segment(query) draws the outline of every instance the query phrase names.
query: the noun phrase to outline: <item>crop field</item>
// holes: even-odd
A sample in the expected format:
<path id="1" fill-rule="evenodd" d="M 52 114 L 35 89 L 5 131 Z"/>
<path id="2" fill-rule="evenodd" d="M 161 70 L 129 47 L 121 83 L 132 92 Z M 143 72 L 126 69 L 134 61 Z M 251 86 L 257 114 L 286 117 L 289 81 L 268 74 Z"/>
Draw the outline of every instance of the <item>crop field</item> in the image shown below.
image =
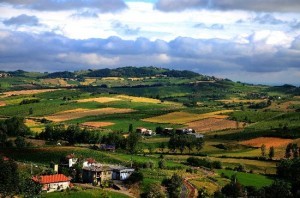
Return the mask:
<path id="1" fill-rule="evenodd" d="M 260 137 L 258 138 L 252 139 L 240 142 L 240 144 L 246 145 L 254 147 L 262 147 L 260 146 L 264 144 L 267 148 L 268 148 L 272 146 L 276 148 L 277 147 L 282 147 L 294 141 L 291 139 L 276 138 L 266 137 Z"/>
<path id="2" fill-rule="evenodd" d="M 63 80 L 65 79 L 56 78 L 54 79 L 44 79 L 43 78 L 42 83 L 51 85 L 60 86 L 70 86 L 67 81 Z"/>
<path id="3" fill-rule="evenodd" d="M 104 77 L 102 78 L 101 79 L 101 80 L 110 81 L 111 80 L 116 81 L 120 80 L 123 81 L 124 79 L 125 78 L 117 77 Z"/>
<path id="4" fill-rule="evenodd" d="M 84 82 L 80 82 L 81 85 L 89 85 L 94 83 L 98 80 L 94 78 L 85 78 L 85 81 Z"/>
<path id="5" fill-rule="evenodd" d="M 198 120 L 200 120 L 208 118 L 216 118 L 223 119 L 229 117 L 225 115 L 220 115 L 222 114 L 232 112 L 232 110 L 221 110 L 223 111 L 218 111 L 202 114 L 197 114 L 182 112 L 175 112 L 163 115 L 145 119 L 143 119 L 143 121 L 159 123 L 165 123 L 180 124 L 184 124 Z"/>
<path id="6" fill-rule="evenodd" d="M 113 125 L 116 123 L 108 122 L 85 122 L 81 124 L 82 126 L 87 127 L 97 128 L 101 128 Z"/>
<path id="7" fill-rule="evenodd" d="M 40 93 L 49 92 L 55 91 L 58 89 L 41 89 L 37 90 L 27 90 L 15 91 L 3 92 L 3 96 L 2 94 L 0 97 L 6 97 L 18 95 L 31 95 Z"/>
<path id="8" fill-rule="evenodd" d="M 96 97 L 98 98 L 94 98 L 82 99 L 76 101 L 81 102 L 91 102 L 106 103 L 116 101 L 122 100 L 121 99 L 112 97 Z"/>
<path id="9" fill-rule="evenodd" d="M 220 190 L 220 186 L 216 183 L 213 182 L 206 178 L 198 178 L 190 180 L 191 183 L 196 187 L 197 187 L 198 190 L 203 188 L 206 189 L 207 193 L 212 196 L 216 191 Z"/>
<path id="10" fill-rule="evenodd" d="M 6 106 L 6 103 L 4 101 L 0 101 L 0 108 L 2 106 Z"/>
<path id="11" fill-rule="evenodd" d="M 152 103 L 157 104 L 161 103 L 161 101 L 156 99 L 149 98 L 143 97 L 138 97 L 123 95 L 119 95 L 116 97 L 124 100 L 128 100 L 132 102 L 137 102 L 148 103 Z"/>
<path id="12" fill-rule="evenodd" d="M 200 120 L 188 123 L 187 122 L 187 126 L 193 129 L 197 132 L 201 132 L 216 131 L 228 129 L 232 129 L 241 128 L 243 127 L 244 123 L 234 121 L 225 119 L 209 118 L 201 120 Z"/>
<path id="13" fill-rule="evenodd" d="M 48 116 L 44 117 L 47 119 L 52 121 L 59 122 L 76 119 L 83 117 L 101 115 L 111 114 L 126 113 L 132 112 L 134 111 L 133 109 L 109 108 L 93 109 L 89 109 L 77 108 L 79 109 L 75 109 L 66 111 L 59 112 L 55 114 Z"/>
<path id="14" fill-rule="evenodd" d="M 259 103 L 265 101 L 262 99 L 245 99 L 231 98 L 232 99 L 224 100 L 215 100 L 221 102 L 222 102 L 226 104 L 233 103 Z"/>
<path id="15" fill-rule="evenodd" d="M 294 105 L 300 105 L 300 101 L 286 101 L 288 102 L 278 103 L 272 103 L 270 107 L 267 107 L 267 109 L 269 109 L 277 111 L 289 112 L 294 111 L 293 108 L 290 108 Z"/>
<path id="16" fill-rule="evenodd" d="M 242 172 L 238 172 L 229 170 L 219 170 L 217 171 L 219 174 L 223 174 L 222 173 L 229 178 L 231 178 L 232 175 L 236 174 L 237 178 L 237 179 L 242 185 L 249 186 L 253 186 L 258 188 L 262 188 L 262 187 L 271 185 L 273 181 L 273 180 L 267 177 L 262 175 L 246 173 Z"/>

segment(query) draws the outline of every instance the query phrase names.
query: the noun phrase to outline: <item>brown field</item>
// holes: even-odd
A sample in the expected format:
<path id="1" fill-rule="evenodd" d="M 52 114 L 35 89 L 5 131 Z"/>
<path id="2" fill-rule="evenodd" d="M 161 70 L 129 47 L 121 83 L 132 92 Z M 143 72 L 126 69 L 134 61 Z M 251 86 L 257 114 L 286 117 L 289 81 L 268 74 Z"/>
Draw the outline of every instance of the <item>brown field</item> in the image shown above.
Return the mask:
<path id="1" fill-rule="evenodd" d="M 244 123 L 238 122 L 238 126 L 236 121 L 227 120 L 227 119 L 208 118 L 206 119 L 205 119 L 188 123 L 186 124 L 191 128 L 198 132 L 218 131 L 221 130 L 227 129 L 231 129 L 242 128 Z"/>
<path id="2" fill-rule="evenodd" d="M 6 106 L 6 103 L 4 101 L 0 101 L 0 107 L 5 106 Z"/>
<path id="3" fill-rule="evenodd" d="M 279 147 L 283 147 L 292 142 L 294 141 L 291 139 L 274 138 L 266 137 L 259 137 L 261 138 L 257 138 L 245 141 L 240 142 L 240 144 L 256 147 L 261 147 L 262 144 L 265 144 L 267 148 L 272 147 L 270 146 Z"/>
<path id="4" fill-rule="evenodd" d="M 165 123 L 180 124 L 184 124 L 199 120 L 202 120 L 207 118 L 211 118 L 224 119 L 228 117 L 227 115 L 221 115 L 219 114 L 231 112 L 234 110 L 224 110 L 222 111 L 218 111 L 209 113 L 201 114 L 196 114 L 184 112 L 174 112 L 163 115 L 145 119 L 142 120 L 144 121 L 158 123 Z"/>
<path id="5" fill-rule="evenodd" d="M 14 91 L 4 92 L 2 96 L 0 97 L 8 97 L 14 95 L 29 95 L 41 93 L 55 91 L 59 89 L 42 89 L 40 90 L 28 90 Z"/>
<path id="6" fill-rule="evenodd" d="M 265 101 L 262 99 L 258 99 L 254 100 L 254 99 L 249 100 L 251 99 L 247 100 L 246 99 L 244 100 L 245 99 L 232 98 L 231 99 L 225 100 L 218 100 L 216 101 L 222 102 L 226 104 L 231 103 L 257 103 Z"/>
<path id="7" fill-rule="evenodd" d="M 271 106 L 270 106 L 265 109 L 270 109 L 274 110 L 287 112 L 292 111 L 294 111 L 294 109 L 289 108 L 290 106 L 295 105 L 299 105 L 300 103 L 300 101 L 290 101 L 282 103 L 279 104 L 275 102 L 272 103 Z"/>
<path id="8" fill-rule="evenodd" d="M 130 100 L 132 102 L 150 103 L 154 103 L 156 104 L 161 103 L 161 101 L 157 99 L 142 97 L 138 97 L 123 95 L 118 95 L 117 98 L 128 100 Z"/>
<path id="9" fill-rule="evenodd" d="M 48 116 L 44 117 L 47 119 L 56 122 L 60 122 L 68 120 L 77 119 L 83 117 L 100 115 L 111 114 L 123 113 L 127 113 L 135 111 L 136 110 L 130 109 L 111 108 L 92 109 L 84 109 L 80 108 L 78 109 L 70 110 L 61 112 Z"/>
<path id="10" fill-rule="evenodd" d="M 82 123 L 81 125 L 86 127 L 99 128 L 113 125 L 116 123 L 108 122 L 84 122 L 86 123 Z"/>
<path id="11" fill-rule="evenodd" d="M 106 97 L 99 97 L 97 98 L 92 98 L 77 100 L 79 102 L 93 102 L 106 103 L 116 101 L 122 100 L 118 98 Z"/>

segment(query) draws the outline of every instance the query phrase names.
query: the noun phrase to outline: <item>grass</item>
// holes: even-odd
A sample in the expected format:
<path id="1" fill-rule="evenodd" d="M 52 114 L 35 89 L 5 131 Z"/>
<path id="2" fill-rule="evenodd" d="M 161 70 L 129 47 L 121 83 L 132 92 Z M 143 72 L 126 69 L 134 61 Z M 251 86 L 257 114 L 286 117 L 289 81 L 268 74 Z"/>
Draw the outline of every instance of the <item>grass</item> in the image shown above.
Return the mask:
<path id="1" fill-rule="evenodd" d="M 237 179 L 242 185 L 247 186 L 253 186 L 257 188 L 262 188 L 262 187 L 271 185 L 273 181 L 272 179 L 266 176 L 262 175 L 246 173 L 242 172 L 238 172 L 230 170 L 217 170 L 217 173 L 221 175 L 223 173 L 226 177 L 231 178 L 231 176 L 236 174 L 237 178 Z"/>
<path id="2" fill-rule="evenodd" d="M 76 198 L 95 198 L 107 196 L 111 198 L 126 198 L 130 197 L 121 193 L 114 192 L 100 189 L 89 189 L 87 190 L 72 191 L 59 192 L 55 192 L 44 194 L 43 193 L 42 197 L 47 198 L 59 198 L 63 197 Z"/>

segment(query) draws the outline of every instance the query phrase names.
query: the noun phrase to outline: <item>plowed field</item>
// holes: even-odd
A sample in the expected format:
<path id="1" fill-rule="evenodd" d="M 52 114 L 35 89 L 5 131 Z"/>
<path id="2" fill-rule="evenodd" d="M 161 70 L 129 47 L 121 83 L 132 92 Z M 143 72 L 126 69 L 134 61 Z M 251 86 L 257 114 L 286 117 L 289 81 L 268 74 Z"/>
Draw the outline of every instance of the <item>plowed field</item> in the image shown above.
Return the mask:
<path id="1" fill-rule="evenodd" d="M 291 139 L 274 138 L 266 137 L 261 137 L 259 138 L 251 139 L 249 140 L 240 142 L 240 144 L 256 147 L 261 147 L 262 144 L 265 144 L 267 148 L 272 146 L 277 147 L 281 147 L 285 146 L 290 143 L 294 141 Z"/>

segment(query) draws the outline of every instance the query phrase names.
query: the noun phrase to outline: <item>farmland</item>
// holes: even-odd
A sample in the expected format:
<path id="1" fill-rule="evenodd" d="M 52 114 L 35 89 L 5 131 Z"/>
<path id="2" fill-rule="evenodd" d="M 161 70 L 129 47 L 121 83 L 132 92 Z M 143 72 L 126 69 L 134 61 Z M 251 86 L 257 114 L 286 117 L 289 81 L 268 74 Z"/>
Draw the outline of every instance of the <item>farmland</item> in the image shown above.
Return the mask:
<path id="1" fill-rule="evenodd" d="M 128 166 L 132 164 L 144 174 L 144 180 L 140 184 L 139 190 L 146 191 L 152 183 L 160 184 L 165 178 L 170 177 L 175 173 L 180 173 L 183 177 L 190 178 L 190 183 L 200 190 L 204 188 L 208 190 L 210 195 L 230 182 L 231 175 L 236 174 L 238 180 L 242 185 L 262 188 L 271 184 L 276 177 L 276 164 L 286 155 L 286 146 L 291 143 L 300 145 L 300 139 L 299 95 L 288 92 L 285 88 L 274 88 L 267 86 L 243 84 L 221 79 L 214 79 L 204 76 L 183 77 L 147 76 L 99 76 L 87 75 L 88 71 L 80 73 L 80 81 L 76 78 L 51 78 L 40 73 L 39 78 L 32 77 L 38 74 L 33 74 L 28 77 L 13 77 L 9 79 L 1 79 L 0 113 L 1 121 L 12 118 L 17 115 L 24 118 L 24 123 L 28 128 L 29 134 L 23 135 L 29 146 L 21 149 L 8 147 L 1 150 L 1 152 L 20 163 L 28 164 L 33 163 L 45 168 L 49 166 L 50 161 L 58 163 L 62 156 L 72 153 L 86 158 L 90 157 L 100 162 L 120 164 Z M 186 146 L 181 149 L 171 147 L 169 142 L 172 134 L 159 134 L 148 136 L 143 136 L 137 141 L 137 145 L 134 151 L 129 150 L 126 138 L 138 128 L 146 128 L 154 132 L 168 128 L 178 129 L 190 128 L 204 135 L 204 143 L 199 150 L 194 146 Z M 210 167 L 209 170 L 191 166 L 186 162 L 189 157 L 220 163 L 220 169 Z M 61 137 L 55 137 L 55 133 L 47 133 L 48 137 L 44 137 L 46 129 L 57 129 L 62 130 L 74 129 L 77 139 L 73 143 L 68 135 Z M 102 192 L 95 190 L 81 190 L 77 193 L 71 192 L 68 196 L 91 196 Z M 95 149 L 100 144 L 115 144 L 119 140 L 115 152 L 104 151 Z M 268 157 L 269 148 L 273 146 L 275 149 L 273 158 Z M 266 147 L 266 155 L 262 156 L 261 147 L 264 143 Z M 90 133 L 93 139 L 87 140 L 82 136 Z M 8 137 L 13 146 L 17 137 Z M 254 106 L 269 101 L 269 106 Z M 47 197 L 55 197 L 62 194 L 52 193 Z M 164 161 L 164 168 L 159 167 L 160 161 Z M 28 81 L 34 83 L 28 87 Z M 121 195 L 108 194 L 112 197 Z M 241 166 L 244 170 L 240 171 Z"/>

